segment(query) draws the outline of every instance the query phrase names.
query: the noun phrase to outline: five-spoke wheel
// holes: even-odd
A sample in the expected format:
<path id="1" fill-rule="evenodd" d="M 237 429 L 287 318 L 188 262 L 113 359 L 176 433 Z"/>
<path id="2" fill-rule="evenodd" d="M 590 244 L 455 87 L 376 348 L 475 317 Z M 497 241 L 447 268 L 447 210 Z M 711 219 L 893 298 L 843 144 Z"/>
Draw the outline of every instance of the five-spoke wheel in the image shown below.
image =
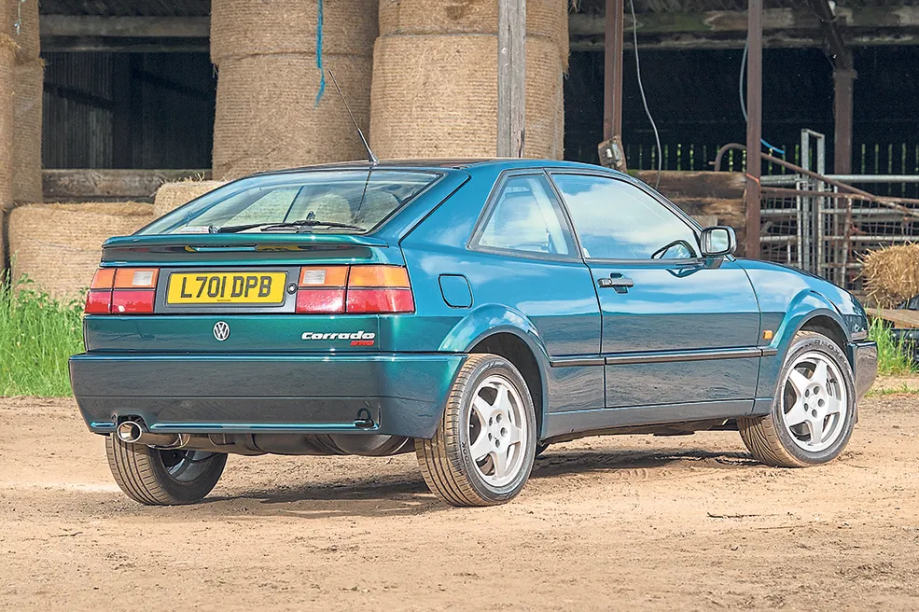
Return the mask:
<path id="1" fill-rule="evenodd" d="M 739 419 L 738 424 L 742 438 L 750 451 L 758 460 L 771 465 L 791 467 L 800 467 L 828 462 L 840 454 L 850 438 L 854 425 L 855 396 L 854 379 L 850 365 L 838 345 L 826 336 L 812 331 L 803 331 L 797 333 L 787 353 L 770 415 L 760 417 Z"/>
<path id="2" fill-rule="evenodd" d="M 514 365 L 502 357 L 486 354 L 476 354 L 470 356 L 462 368 L 453 386 L 443 418 L 433 440 L 416 439 L 416 452 L 426 483 L 435 494 L 453 506 L 479 506 L 503 503 L 517 495 L 529 477 L 535 457 L 537 431 L 534 405 L 525 381 Z"/>

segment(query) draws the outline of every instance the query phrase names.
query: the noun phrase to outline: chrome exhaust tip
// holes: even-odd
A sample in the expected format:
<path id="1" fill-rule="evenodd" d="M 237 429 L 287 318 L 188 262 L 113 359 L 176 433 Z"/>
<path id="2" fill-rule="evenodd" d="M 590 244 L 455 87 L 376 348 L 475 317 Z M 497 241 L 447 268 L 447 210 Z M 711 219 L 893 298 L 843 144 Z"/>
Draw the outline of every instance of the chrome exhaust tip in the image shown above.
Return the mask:
<path id="1" fill-rule="evenodd" d="M 118 425 L 116 432 L 117 437 L 123 442 L 133 444 L 139 441 L 143 434 L 143 430 L 137 421 L 125 421 Z"/>
<path id="2" fill-rule="evenodd" d="M 170 434 L 152 433 L 145 430 L 141 421 L 127 420 L 119 424 L 115 433 L 119 440 L 127 444 L 141 444 L 154 447 L 169 448 L 177 448 L 182 447 L 185 441 L 180 434 Z"/>

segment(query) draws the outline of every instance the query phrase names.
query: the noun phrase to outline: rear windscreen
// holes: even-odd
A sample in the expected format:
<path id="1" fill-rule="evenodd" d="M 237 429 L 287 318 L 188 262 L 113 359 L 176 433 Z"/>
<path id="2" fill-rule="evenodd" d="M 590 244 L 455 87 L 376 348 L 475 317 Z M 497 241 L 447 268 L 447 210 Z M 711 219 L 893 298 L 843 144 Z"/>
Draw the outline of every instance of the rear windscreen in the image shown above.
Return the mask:
<path id="1" fill-rule="evenodd" d="M 209 193 L 166 215 L 140 231 L 139 235 L 166 234 L 302 232 L 366 233 L 377 227 L 410 200 L 439 179 L 441 174 L 434 172 L 390 170 L 334 170 L 254 177 L 234 182 Z"/>

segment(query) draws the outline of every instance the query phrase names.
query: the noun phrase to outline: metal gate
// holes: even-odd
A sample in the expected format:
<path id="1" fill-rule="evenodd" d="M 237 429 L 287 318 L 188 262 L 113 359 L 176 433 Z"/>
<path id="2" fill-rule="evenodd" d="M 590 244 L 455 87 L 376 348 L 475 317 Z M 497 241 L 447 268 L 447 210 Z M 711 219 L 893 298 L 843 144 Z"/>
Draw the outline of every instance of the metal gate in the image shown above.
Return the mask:
<path id="1" fill-rule="evenodd" d="M 854 291 L 861 290 L 862 258 L 868 251 L 890 245 L 919 241 L 919 199 L 880 197 L 865 190 L 880 184 L 898 184 L 919 183 L 919 176 L 901 175 L 825 175 L 825 135 L 810 130 L 801 130 L 801 167 L 763 153 L 763 160 L 778 167 L 784 174 L 763 175 L 761 179 L 761 259 L 791 265 L 825 278 L 838 285 Z M 742 145 L 725 145 L 716 160 L 716 170 L 722 153 L 730 148 L 743 149 Z"/>

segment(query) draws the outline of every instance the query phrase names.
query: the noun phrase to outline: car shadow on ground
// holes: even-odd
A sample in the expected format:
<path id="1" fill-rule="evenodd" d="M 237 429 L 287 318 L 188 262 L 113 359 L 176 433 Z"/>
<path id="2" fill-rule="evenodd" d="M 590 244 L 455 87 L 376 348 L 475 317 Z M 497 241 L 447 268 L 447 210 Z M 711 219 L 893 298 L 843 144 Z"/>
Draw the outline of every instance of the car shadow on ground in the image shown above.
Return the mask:
<path id="1" fill-rule="evenodd" d="M 307 483 L 245 491 L 208 497 L 199 511 L 207 515 L 209 509 L 222 516 L 236 508 L 248 515 L 266 516 L 271 515 L 307 518 L 326 518 L 330 517 L 420 515 L 450 510 L 450 506 L 438 500 L 427 488 L 420 474 L 413 470 L 394 475 L 349 479 L 345 482 Z M 714 452 L 692 449 L 625 450 L 614 452 L 550 450 L 536 460 L 529 487 L 538 487 L 541 480 L 595 472 L 630 474 L 642 469 L 648 478 L 653 478 L 655 469 L 681 462 L 702 462 L 707 467 L 727 469 L 744 469 L 758 464 L 745 452 Z"/>
<path id="2" fill-rule="evenodd" d="M 605 452 L 587 450 L 569 451 L 562 449 L 553 452 L 551 448 L 537 460 L 531 478 L 538 479 L 593 472 L 612 472 L 659 468 L 679 462 L 687 462 L 702 463 L 709 467 L 736 468 L 759 465 L 747 452 L 722 452 L 680 448 L 676 449 L 628 450 Z"/>

